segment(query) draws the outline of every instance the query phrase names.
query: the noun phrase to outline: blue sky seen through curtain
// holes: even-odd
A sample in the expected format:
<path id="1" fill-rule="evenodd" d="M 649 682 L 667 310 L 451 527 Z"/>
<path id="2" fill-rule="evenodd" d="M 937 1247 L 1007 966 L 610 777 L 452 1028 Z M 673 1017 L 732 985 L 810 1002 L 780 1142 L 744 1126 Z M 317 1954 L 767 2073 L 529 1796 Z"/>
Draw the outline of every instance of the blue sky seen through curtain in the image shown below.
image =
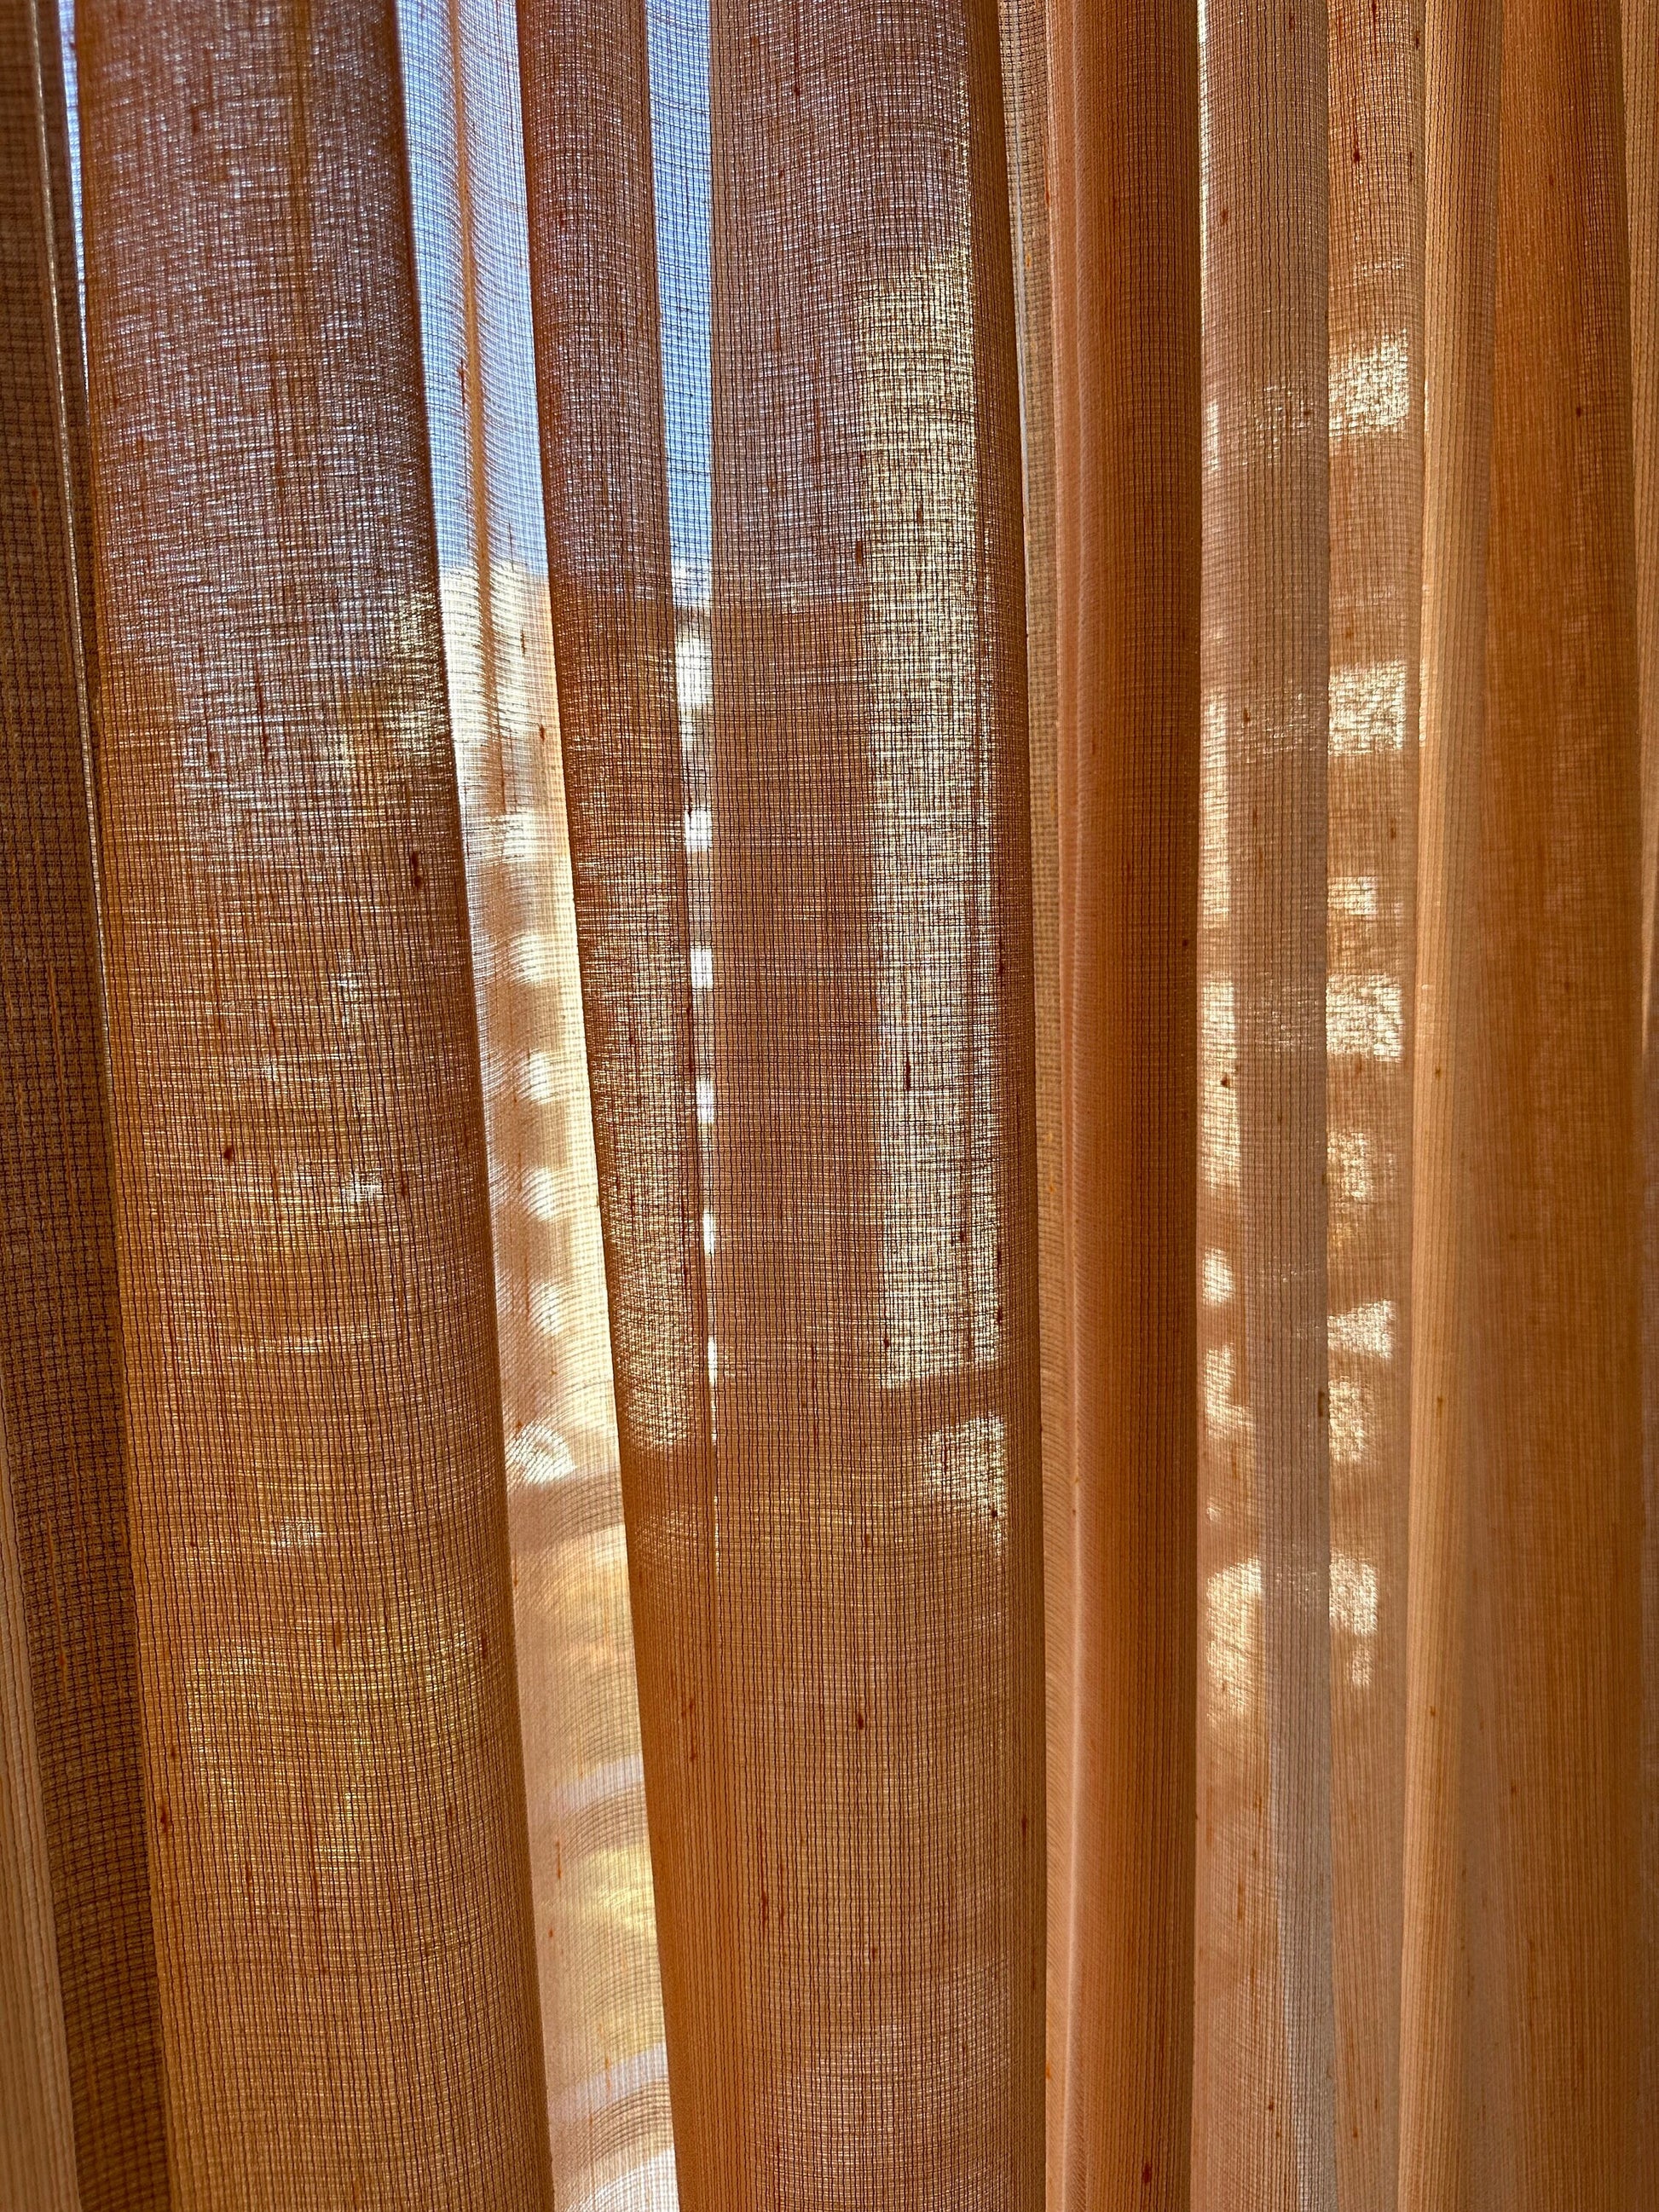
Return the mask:
<path id="1" fill-rule="evenodd" d="M 648 10 L 657 222 L 672 536 L 677 598 L 699 604 L 707 599 L 710 551 L 710 179 L 708 0 L 652 0 Z M 487 349 L 498 385 L 496 416 L 505 431 L 490 452 L 491 482 L 507 539 L 494 554 L 545 574 L 546 556 L 538 469 L 533 364 L 525 319 L 489 331 Z M 411 133 L 410 161 L 428 387 L 433 392 L 459 390 L 464 347 L 460 271 L 455 262 L 455 227 L 444 217 L 444 204 L 454 191 L 454 148 L 415 128 Z M 398 0 L 408 106 L 412 120 L 453 115 L 450 56 L 443 10 L 416 0 Z M 441 556 L 446 568 L 466 562 L 471 555 L 465 449 L 461 441 L 434 439 L 434 489 Z M 516 197 L 483 196 L 474 219 L 496 230 L 489 258 L 525 268 L 528 258 L 521 176 Z"/>

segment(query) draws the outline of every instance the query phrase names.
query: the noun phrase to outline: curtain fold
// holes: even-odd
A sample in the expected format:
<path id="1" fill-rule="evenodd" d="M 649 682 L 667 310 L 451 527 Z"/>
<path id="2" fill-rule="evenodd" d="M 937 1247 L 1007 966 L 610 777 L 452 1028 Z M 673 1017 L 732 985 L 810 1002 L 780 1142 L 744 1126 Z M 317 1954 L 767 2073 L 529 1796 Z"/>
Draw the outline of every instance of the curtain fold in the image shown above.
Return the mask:
<path id="1" fill-rule="evenodd" d="M 1056 641 L 1057 596 L 1054 307 L 1053 254 L 1054 77 L 1049 0 L 999 0 L 1019 382 L 1024 524 L 1028 743 L 1031 831 L 1031 886 L 1043 1504 L 1043 1620 L 1048 1744 L 1068 1746 L 1073 1732 L 1076 1477 L 1073 1448 L 1062 1087 L 1060 889 Z M 1046 1759 L 1048 1924 L 1045 2094 L 1048 2187 L 1055 2190 L 1064 2155 L 1071 2005 L 1072 1759 L 1065 1754 Z"/>
<path id="2" fill-rule="evenodd" d="M 185 3 L 137 10 L 94 4 L 80 13 L 95 576 L 104 712 L 97 762 L 131 1509 L 169 2161 L 180 2203 L 542 2203 L 549 2193 L 507 1547 L 481 1095 L 419 368 L 395 25 L 390 6 L 225 8 Z"/>
<path id="3" fill-rule="evenodd" d="M 669 2202 L 672 2154 L 591 1110 L 583 1035 L 535 416 L 517 44 L 512 0 L 403 0 L 400 15 L 449 696 L 460 791 L 484 1091 L 518 1680 L 555 2201 Z"/>
<path id="4" fill-rule="evenodd" d="M 781 27 L 762 9 L 715 7 L 709 16 L 711 403 L 705 483 L 712 592 L 675 542 L 668 468 L 694 374 L 665 332 L 652 247 L 696 212 L 651 185 L 648 101 L 675 94 L 653 78 L 643 13 L 526 7 L 520 13 L 554 621 L 607 1252 L 681 2202 L 908 2201 L 918 2176 L 1026 2203 L 1042 2191 L 1042 1850 L 1039 1472 L 1029 851 L 1017 397 L 996 17 L 991 8 L 817 11 Z"/>
<path id="5" fill-rule="evenodd" d="M 1659 2209 L 1659 1079 L 1650 1046 L 1659 849 L 1659 12 L 1653 0 L 80 0 L 70 87 L 52 0 L 0 2 L 0 2199 L 43 2211 L 571 2205 L 584 2212 L 835 2206 L 1375 2212 Z"/>
<path id="6" fill-rule="evenodd" d="M 1640 789 L 1635 641 L 1627 240 L 1617 12 L 1510 5 L 1503 16 L 1500 84 L 1492 89 L 1498 131 L 1484 677 L 1478 808 L 1458 826 L 1479 848 L 1479 908 L 1463 914 L 1478 993 L 1471 1103 L 1476 1127 L 1450 1198 L 1468 1275 L 1467 1425 L 1454 1477 L 1466 1484 L 1469 1624 L 1461 1713 L 1472 2101 L 1486 2138 L 1474 2178 L 1477 2202 L 1619 2202 L 1636 2187 L 1638 1780 L 1640 1770 L 1640 1467 L 1638 1054 Z"/>
<path id="7" fill-rule="evenodd" d="M 0 13 L 0 548 L 4 611 L 0 672 L 0 1006 L 3 1006 L 0 1177 L 4 1208 L 0 1285 L 0 1405 L 15 1580 L 5 1594 L 8 1648 L 27 1657 L 8 1696 L 14 1729 L 32 1712 L 33 1746 L 15 1735 L 8 1779 L 21 1911 L 48 1900 L 51 1941 L 21 1927 L 46 2070 L 27 2096 L 32 2116 L 0 2132 L 16 2142 L 56 2140 L 59 2042 L 73 2116 L 76 2180 L 83 2212 L 168 2204 L 155 1959 L 141 1765 L 138 1642 L 120 1434 L 121 1355 L 96 873 L 87 791 L 99 678 L 92 593 L 85 398 L 76 252 L 57 9 L 48 0 L 11 0 Z M 46 2169 L 38 2185 L 62 2189 L 62 2175 Z M 46 1863 L 27 1863 L 37 1840 Z"/>
<path id="8" fill-rule="evenodd" d="M 1644 1221 L 1643 1247 L 1644 1540 L 1642 1555 L 1643 1696 L 1641 1884 L 1643 1921 L 1640 2118 L 1638 2142 L 1659 2141 L 1659 1053 L 1654 1039 L 1653 922 L 1659 884 L 1659 10 L 1651 0 L 1624 0 L 1624 145 L 1629 220 L 1637 613 L 1643 804 L 1642 942 Z M 1638 2202 L 1645 2209 L 1659 2203 L 1659 2174 L 1650 2172 Z"/>
<path id="9" fill-rule="evenodd" d="M 1035 2203 L 1042 2189 L 1044 1876 L 1040 1405 L 1029 782 L 1017 371 L 998 22 L 989 0 L 892 11 L 831 5 L 786 28 L 754 0 L 713 9 L 713 1123 L 714 1412 L 721 1506 L 734 1532 L 722 1623 L 736 1681 L 775 1686 L 732 1698 L 741 1866 L 780 1898 L 776 1922 L 740 1938 L 762 2095 L 748 2104 L 757 2174 L 872 2204 L 909 2203 L 921 2170 L 935 2192 Z M 842 2100 L 867 2114 L 862 2139 L 836 2141 Z"/>
<path id="10" fill-rule="evenodd" d="M 1463 1481 L 1472 1291 L 1455 1205 L 1461 1166 L 1480 1139 L 1470 1124 L 1477 999 L 1469 914 L 1478 907 L 1478 845 L 1472 830 L 1483 735 L 1497 157 L 1496 77 L 1501 17 L 1497 8 L 1475 3 L 1425 11 L 1426 192 L 1437 216 L 1425 235 L 1425 386 L 1442 396 L 1425 425 L 1418 963 L 1413 1102 L 1412 1430 L 1404 1881 L 1413 1907 L 1406 1917 L 1401 1969 L 1401 2195 L 1407 2204 L 1462 2204 L 1474 2182 L 1467 2071 L 1470 2026 L 1462 1886 L 1447 1876 L 1463 1854 L 1462 1682 L 1468 1658 L 1468 1503 Z"/>
<path id="11" fill-rule="evenodd" d="M 1061 1000 L 1060 997 L 1060 754 L 1057 750 L 1057 547 L 1055 544 L 1055 329 L 1053 325 L 1053 186 L 1055 181 L 1049 0 L 1000 0 L 1015 331 L 1020 359 L 1020 442 L 1026 559 L 1026 725 L 1030 766 L 1030 977 L 1037 1085 L 1037 1326 L 1042 1350 L 1042 1633 L 1044 1637 L 1045 1743 L 1071 1744 L 1075 1679 L 1075 1518 L 1079 1492 L 1071 1413 L 1071 1316 L 1066 1249 L 1066 1164 L 1061 1106 Z M 1066 2142 L 1066 2045 L 1071 2035 L 1071 1756 L 1047 1759 L 1044 1802 L 1048 1834 L 1048 1943 L 1044 2110 L 1048 2193 L 1058 2190 Z"/>
<path id="12" fill-rule="evenodd" d="M 1231 4 L 1206 9 L 1204 77 L 1205 430 L 1216 442 L 1205 486 L 1202 674 L 1209 786 L 1202 875 L 1200 1079 L 1205 1116 L 1198 1226 L 1208 1291 L 1200 1343 L 1204 1397 L 1198 1486 L 1206 1668 L 1198 1735 L 1194 2193 L 1286 2208 L 1332 2203 L 1336 2191 L 1333 1966 L 1329 1510 L 1331 1448 L 1327 1338 L 1327 696 L 1329 665 L 1328 31 L 1323 10 L 1268 11 Z"/>
<path id="13" fill-rule="evenodd" d="M 1635 2089 L 1641 1646 L 1638 1231 L 1639 809 L 1626 231 L 1617 22 L 1609 10 L 1578 23 L 1563 11 L 1431 11 L 1428 65 L 1431 208 L 1440 176 L 1456 220 L 1429 233 L 1429 390 L 1425 506 L 1423 978 L 1416 1270 L 1421 1288 L 1413 1424 L 1411 1735 L 1402 2172 L 1427 2202 L 1631 2202 L 1642 2172 Z"/>
<path id="14" fill-rule="evenodd" d="M 0 2138 L 0 2186 L 8 2203 L 39 2206 L 42 2212 L 75 2212 L 76 2195 L 71 2090 L 56 1943 L 28 1652 L 22 1627 L 25 1603 L 9 1458 L 0 1433 L 0 2112 L 6 2124 Z"/>
<path id="15" fill-rule="evenodd" d="M 519 21 L 530 249 L 553 632 L 616 1387 L 616 1407 L 638 1658 L 641 1729 L 678 2168 L 688 2197 L 734 2170 L 739 2063 L 726 1923 L 734 1844 L 714 1615 L 717 1543 L 691 979 L 681 715 L 699 711 L 709 657 L 706 622 L 684 635 L 684 707 L 672 574 L 653 177 L 650 62 L 645 0 L 582 7 L 566 0 L 520 0 Z"/>
<path id="16" fill-rule="evenodd" d="M 1199 56 L 1194 12 L 1154 0 L 1113 25 L 1094 8 L 1060 0 L 1051 11 L 1054 129 L 1054 209 L 1060 1054 L 1072 1465 L 1069 1733 L 1049 1744 L 1072 1793 L 1065 1960 L 1064 2136 L 1053 2187 L 1063 2205 L 1188 2202 L 1194 2017 L 1197 1388 L 1197 1021 L 1200 614 Z"/>

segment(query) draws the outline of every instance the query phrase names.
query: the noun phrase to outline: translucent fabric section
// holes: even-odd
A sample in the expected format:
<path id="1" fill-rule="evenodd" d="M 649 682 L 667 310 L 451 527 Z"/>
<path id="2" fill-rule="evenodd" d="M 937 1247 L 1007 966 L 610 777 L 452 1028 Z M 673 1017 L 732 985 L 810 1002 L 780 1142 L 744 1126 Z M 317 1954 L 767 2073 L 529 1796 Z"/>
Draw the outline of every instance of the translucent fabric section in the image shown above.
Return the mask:
<path id="1" fill-rule="evenodd" d="M 24 1620 L 25 1605 L 9 1462 L 0 1428 L 0 2190 L 7 2203 L 40 2208 L 39 2212 L 73 2212 L 77 2203 L 68 2056 L 52 1913 L 51 1884 Z"/>
<path id="2" fill-rule="evenodd" d="M 1659 2212 L 1659 20 L 1655 0 L 82 0 L 87 347 L 76 287 L 76 131 L 51 0 L 0 0 L 0 2212 Z"/>
<path id="3" fill-rule="evenodd" d="M 1203 1281 L 1199 1547 L 1203 1609 L 1199 1707 L 1194 2197 L 1287 2209 L 1334 2202 L 1336 2185 L 1331 1904 L 1331 1729 L 1326 1151 L 1328 516 L 1327 373 L 1327 27 L 1322 9 L 1275 12 L 1212 0 L 1205 15 L 1203 120 L 1205 386 L 1204 803 L 1200 963 L 1202 1170 L 1199 1217 Z"/>
<path id="4" fill-rule="evenodd" d="M 1051 9 L 1055 158 L 1054 193 L 1061 1092 L 1073 1469 L 1071 1730 L 1049 1752 L 1071 1765 L 1072 1865 L 1063 1984 L 1067 2011 L 1063 2153 L 1052 2200 L 1069 2207 L 1188 2203 L 1193 2057 L 1194 1796 L 1196 1453 L 1197 961 L 1200 537 L 1198 40 L 1192 9 L 1148 0 L 1113 25 L 1099 9 L 1063 0 Z"/>
<path id="5" fill-rule="evenodd" d="M 97 603 L 106 714 L 97 755 L 133 1551 L 170 2160 L 177 2202 L 202 2207 L 522 2206 L 550 2203 L 511 1606 L 483 1115 L 420 368 L 395 22 L 384 4 L 259 7 L 180 3 L 82 9 L 80 52 Z"/>
<path id="6" fill-rule="evenodd" d="M 1401 1974 L 1401 2203 L 1410 2207 L 1473 2203 L 1474 2170 L 1468 2144 L 1470 2007 L 1463 1883 L 1452 1874 L 1464 1850 L 1463 1677 L 1467 1662 L 1468 1521 L 1469 1270 L 1456 1200 L 1461 1164 L 1478 1142 L 1469 1115 L 1475 1036 L 1477 941 L 1467 921 L 1478 897 L 1474 829 L 1484 742 L 1486 583 L 1499 19 L 1496 7 L 1447 9 L 1425 27 L 1425 198 L 1436 217 L 1425 231 L 1425 382 L 1442 397 L 1431 416 L 1425 406 L 1413 1212 L 1412 1458 L 1405 1879 L 1407 1898 Z"/>
<path id="7" fill-rule="evenodd" d="M 641 9 L 525 3 L 520 8 L 554 621 L 607 1263 L 681 2202 L 1036 2204 L 1042 2191 L 1043 1881 L 1039 1391 L 1025 680 L 1013 299 L 994 8 L 831 6 L 791 17 L 719 4 L 709 15 L 711 592 L 705 613 L 684 544 L 697 404 L 672 246 L 692 216 L 689 162 L 662 189 L 663 103 L 696 100 L 694 64 L 662 77 Z"/>
<path id="8" fill-rule="evenodd" d="M 1641 2112 L 1639 2141 L 1659 2142 L 1659 1044 L 1655 1036 L 1654 918 L 1659 888 L 1659 8 L 1655 0 L 1626 0 L 1623 7 L 1625 142 L 1629 216 L 1638 643 L 1643 794 L 1643 1109 L 1644 1173 L 1642 1313 L 1644 1419 L 1642 1906 L 1644 1919 Z M 1648 2176 L 1643 2212 L 1659 2205 L 1659 2172 Z"/>
<path id="9" fill-rule="evenodd" d="M 119 1429 L 119 1342 L 94 870 L 85 754 L 97 692 L 90 616 L 84 392 L 58 26 L 54 8 L 9 0 L 0 9 L 0 1424 L 5 1463 L 3 1632 L 9 1882 L 19 1980 L 0 2006 L 33 2079 L 30 2120 L 0 2097 L 0 2202 L 57 2207 L 77 2182 L 83 2212 L 164 2205 L 167 2199 L 155 1962 L 142 1796 L 135 1621 Z M 57 2106 L 66 2065 L 76 2165 L 67 2184 L 59 2164 L 68 2115 Z M 33 2058 L 23 2057 L 33 2022 L 43 2036 Z"/>
<path id="10" fill-rule="evenodd" d="M 1021 410 L 1030 766 L 1044 1528 L 1043 1592 L 1046 1692 L 1048 1884 L 1046 2117 L 1049 2191 L 1057 2188 L 1064 2142 L 1070 1997 L 1074 1607 L 1075 1496 L 1070 1369 L 1072 1342 L 1066 1258 L 1061 1043 L 1059 790 L 1056 746 L 1056 475 L 1051 216 L 1054 182 L 1050 9 L 1047 0 L 999 0 Z"/>
<path id="11" fill-rule="evenodd" d="M 1204 363 L 1198 1026 L 1198 1703 L 1191 2200 L 1269 2207 L 1652 2202 L 1656 1553 L 1640 1499 L 1644 1358 L 1652 1491 L 1653 1139 L 1648 1136 L 1646 1308 L 1638 1278 L 1644 1019 L 1651 1027 L 1652 802 L 1638 851 L 1653 619 L 1654 27 L 1650 9 L 1334 4 L 1311 15 L 1212 3 L 1200 11 Z M 1136 930 L 1181 848 L 1145 825 L 1115 863 L 1101 797 L 1139 791 L 1148 824 L 1180 769 L 1183 710 L 1167 695 L 1167 755 L 1148 764 L 1146 698 L 1123 681 L 1180 604 L 1174 570 L 1143 607 L 1124 555 L 1175 532 L 1179 501 L 1133 471 L 1176 453 L 1182 410 L 1169 264 L 1134 350 L 1135 261 L 1178 204 L 1156 153 L 1181 94 L 1151 75 L 1193 27 L 1185 9 L 1109 34 L 1054 9 L 1052 37 L 1062 1005 L 1087 1046 L 1118 1035 L 1099 1012 L 1172 980 Z M 1091 1335 L 1175 1227 L 1127 1234 L 1088 1193 L 1121 1180 L 1146 1210 L 1169 1108 L 1115 1158 L 1101 1144 L 1174 1063 L 1152 1030 L 1096 1071 L 1065 1030 L 1066 1273 L 1076 1455 L 1070 1888 L 1062 2187 L 1067 2205 L 1125 2201 L 1154 2075 L 1154 1970 L 1124 1939 L 1179 1927 L 1172 1850 L 1160 1906 L 1130 1922 L 1137 1850 L 1182 1780 L 1173 1720 L 1179 1635 L 1160 1630 L 1164 1711 L 1138 1759 L 1107 1757 L 1150 1692 L 1122 1664 L 1158 1571 L 1145 1438 L 1134 1437 L 1130 1591 L 1112 1583 L 1110 1457 L 1176 1342 L 1167 1319 L 1120 1374 Z M 1112 909 L 1092 1000 L 1084 964 L 1090 901 Z M 1087 1447 L 1097 1374 L 1107 1451 Z"/>
<path id="12" fill-rule="evenodd" d="M 732 2171 L 726 2040 L 733 2027 L 720 1906 L 731 1871 L 710 1600 L 715 1583 L 714 1497 L 681 741 L 652 185 L 652 102 L 646 9 L 635 1 L 521 0 L 519 13 L 532 277 L 543 434 L 550 593 L 612 1350 L 675 2140 L 683 2203 Z M 687 691 L 708 661 L 688 641 Z"/>
<path id="13" fill-rule="evenodd" d="M 533 381 L 516 31 L 510 0 L 404 0 L 401 9 L 451 709 L 461 796 L 485 1096 L 520 1694 L 554 2180 L 559 2204 L 624 2212 L 672 2203 L 672 2136 L 619 1480 L 607 1310 L 562 772 Z"/>
<path id="14" fill-rule="evenodd" d="M 1417 905 L 1418 700 L 1421 589 L 1423 58 L 1418 0 L 1345 0 L 1329 9 L 1328 385 L 1329 511 L 1326 1042 L 1333 1948 L 1338 2200 L 1347 2212 L 1380 2212 L 1396 2204 L 1410 1449 L 1413 1018 Z"/>

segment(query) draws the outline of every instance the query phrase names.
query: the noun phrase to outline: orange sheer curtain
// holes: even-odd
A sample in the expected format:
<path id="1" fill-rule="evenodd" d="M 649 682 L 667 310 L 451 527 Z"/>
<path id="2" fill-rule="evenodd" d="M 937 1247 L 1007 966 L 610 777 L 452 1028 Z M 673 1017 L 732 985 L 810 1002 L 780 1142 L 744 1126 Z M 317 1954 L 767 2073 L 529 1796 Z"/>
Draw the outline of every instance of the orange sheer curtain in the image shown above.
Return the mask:
<path id="1" fill-rule="evenodd" d="M 1038 1376 L 1018 410 L 995 17 L 988 9 L 803 10 L 782 39 L 763 9 L 712 9 L 712 594 L 705 609 L 673 595 L 650 178 L 647 11 L 521 6 L 530 204 L 554 617 L 607 1248 L 681 2201 L 907 2203 L 920 2174 L 957 2197 L 988 2186 L 1022 2203 L 1040 2186 L 1042 1851 Z M 695 775 L 707 778 L 708 859 L 692 879 L 683 827 Z"/>
<path id="2" fill-rule="evenodd" d="M 1199 817 L 1200 403 L 1198 52 L 1194 22 L 1176 8 L 1144 6 L 1118 30 L 1087 4 L 1053 9 L 1054 341 L 1062 1148 L 1073 1456 L 1067 1733 L 1049 1744 L 1071 1796 L 1066 1920 L 1053 1928 L 1051 2002 L 1065 2006 L 1052 2045 L 1063 2066 L 1063 2131 L 1054 2135 L 1050 2194 L 1058 2203 L 1187 2201 L 1193 2056 L 1194 1554 L 1196 1480 L 1196 929 Z"/>
<path id="3" fill-rule="evenodd" d="M 428 412 L 441 516 L 441 597 L 467 873 L 488 1149 L 520 1706 L 555 2201 L 568 2204 L 621 2188 L 648 2212 L 671 2200 L 672 2148 L 591 1106 L 585 1054 L 534 407 L 520 98 L 512 0 L 405 0 L 401 10 Z"/>
<path id="4" fill-rule="evenodd" d="M 76 249 L 60 57 L 52 12 L 22 5 L 0 15 L 4 305 L 0 362 L 4 581 L 0 835 L 0 1004 L 3 1004 L 3 1264 L 0 1266 L 0 1465 L 6 1752 L 4 2034 L 7 2096 L 0 2114 L 0 2185 L 8 2201 L 52 2208 L 97 2207 L 164 2204 L 167 2192 L 153 1903 L 147 1867 L 139 1729 L 139 1662 L 121 1436 L 122 1325 L 118 1313 L 96 867 L 87 789 L 98 663 L 88 537 L 88 483 Z"/>
<path id="5" fill-rule="evenodd" d="M 69 86 L 51 0 L 0 5 L 0 2207 L 329 2207 L 1295 2209 L 1659 2208 L 1659 1148 L 1651 992 L 1659 807 L 1659 14 L 1651 0 L 1139 0 L 1120 11 L 1055 0 L 80 0 Z"/>
<path id="6" fill-rule="evenodd" d="M 544 2202 L 547 2166 L 510 1602 L 479 1072 L 416 341 L 395 30 L 389 6 L 269 10 L 187 6 L 87 11 L 79 39 L 91 431 L 89 542 L 99 687 L 86 685 L 97 852 L 137 1711 L 121 1742 L 133 1771 L 127 1864 L 154 1928 L 149 2050 L 166 2124 L 110 2148 L 77 2127 L 83 2198 L 97 2203 Z M 93 2005 L 93 2034 L 127 2002 L 124 1975 Z M 80 368 L 59 335 L 59 383 Z"/>

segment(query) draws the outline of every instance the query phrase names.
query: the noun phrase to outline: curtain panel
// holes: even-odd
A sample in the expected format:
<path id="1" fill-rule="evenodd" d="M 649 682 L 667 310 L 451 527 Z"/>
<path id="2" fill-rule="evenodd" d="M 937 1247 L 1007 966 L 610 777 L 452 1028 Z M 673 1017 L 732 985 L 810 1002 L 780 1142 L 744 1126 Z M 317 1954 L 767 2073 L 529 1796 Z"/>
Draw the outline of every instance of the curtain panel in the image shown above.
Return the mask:
<path id="1" fill-rule="evenodd" d="M 754 2212 L 848 2205 L 972 2212 L 1659 2212 L 1659 141 L 1656 0 L 0 0 L 0 2205 L 23 2212 Z"/>

